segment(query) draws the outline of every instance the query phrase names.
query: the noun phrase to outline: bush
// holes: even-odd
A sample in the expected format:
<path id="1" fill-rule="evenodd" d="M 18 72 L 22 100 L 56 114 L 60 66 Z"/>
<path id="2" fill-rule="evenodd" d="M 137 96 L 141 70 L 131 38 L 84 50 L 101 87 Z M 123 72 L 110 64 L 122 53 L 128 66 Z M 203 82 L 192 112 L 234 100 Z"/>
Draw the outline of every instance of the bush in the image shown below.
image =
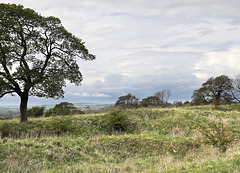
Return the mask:
<path id="1" fill-rule="evenodd" d="M 76 115 L 79 114 L 77 115 L 85 114 L 85 112 L 81 110 L 75 109 L 71 111 L 70 114 L 72 115 Z"/>
<path id="2" fill-rule="evenodd" d="M 44 115 L 44 111 L 45 107 L 44 106 L 40 107 L 38 106 L 34 106 L 36 107 L 33 107 L 27 111 L 28 116 L 31 117 L 39 117 Z"/>
<path id="3" fill-rule="evenodd" d="M 198 129 L 201 133 L 203 135 L 202 142 L 206 144 L 210 144 L 217 148 L 222 152 L 226 152 L 227 148 L 237 139 L 237 134 L 235 133 L 234 126 L 226 125 L 228 124 L 223 123 L 221 119 L 217 122 L 218 121 L 212 121 L 208 122 L 204 125 L 198 126 Z"/>
<path id="4" fill-rule="evenodd" d="M 179 107 L 183 106 L 183 103 L 180 101 L 176 101 L 174 104 L 175 107 Z"/>
<path id="5" fill-rule="evenodd" d="M 1 138 L 9 137 L 11 134 L 12 129 L 11 128 L 11 124 L 7 123 L 3 123 L 1 127 L 0 126 Z"/>
<path id="6" fill-rule="evenodd" d="M 59 104 L 55 105 L 55 107 L 50 109 L 45 112 L 45 117 L 53 116 L 66 115 L 70 115 L 72 111 L 78 109 L 71 103 L 66 102 L 62 102 Z"/>
<path id="7" fill-rule="evenodd" d="M 134 131 L 134 130 L 136 126 L 136 122 L 135 124 L 130 118 L 129 119 L 127 113 L 123 110 L 113 110 L 107 114 L 106 117 L 105 122 L 105 126 L 111 134 L 113 131 L 126 132 L 130 132 Z"/>
<path id="8" fill-rule="evenodd" d="M 49 121 L 50 129 L 51 129 L 56 133 L 59 135 L 66 132 L 71 132 L 73 131 L 75 127 L 74 126 L 72 117 L 55 117 L 50 120 L 52 121 Z"/>

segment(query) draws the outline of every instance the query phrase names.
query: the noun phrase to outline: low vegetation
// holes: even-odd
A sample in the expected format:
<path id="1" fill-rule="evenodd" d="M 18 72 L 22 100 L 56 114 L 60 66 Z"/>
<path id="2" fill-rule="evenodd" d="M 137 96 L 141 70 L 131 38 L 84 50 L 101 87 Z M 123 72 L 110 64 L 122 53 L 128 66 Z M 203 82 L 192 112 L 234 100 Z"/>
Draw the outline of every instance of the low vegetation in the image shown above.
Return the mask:
<path id="1" fill-rule="evenodd" d="M 186 107 L 166 109 L 133 109 L 113 110 L 108 113 L 102 114 L 91 114 L 37 118 L 31 119 L 27 122 L 19 124 L 18 120 L 4 120 L 0 121 L 0 130 L 1 134 L 0 145 L 0 172 L 21 172 L 23 169 L 26 172 L 134 172 L 240 172 L 240 113 L 237 105 L 230 106 L 221 106 L 217 109 L 210 106 L 204 106 Z"/>

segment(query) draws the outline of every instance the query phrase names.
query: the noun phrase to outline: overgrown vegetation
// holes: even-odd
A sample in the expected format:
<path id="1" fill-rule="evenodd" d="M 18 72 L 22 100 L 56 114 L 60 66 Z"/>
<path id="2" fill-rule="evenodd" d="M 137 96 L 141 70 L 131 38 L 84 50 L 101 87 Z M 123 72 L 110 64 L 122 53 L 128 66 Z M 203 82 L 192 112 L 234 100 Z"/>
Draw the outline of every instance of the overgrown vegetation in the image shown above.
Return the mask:
<path id="1" fill-rule="evenodd" d="M 210 106 L 185 107 L 166 109 L 136 109 L 114 110 L 104 114 L 91 114 L 67 116 L 60 116 L 31 119 L 28 123 L 19 123 L 18 120 L 6 120 L 0 121 L 0 130 L 1 134 L 0 145 L 0 172 L 20 172 L 24 170 L 27 172 L 235 172 L 240 172 L 240 144 L 239 140 L 240 122 L 240 112 L 236 105 L 228 106 L 220 106 L 218 110 Z M 209 134 L 216 136 L 211 139 L 216 139 L 220 141 L 226 141 L 216 145 L 214 141 L 207 142 Z M 219 129 L 217 133 L 212 132 L 217 129 Z M 226 145 L 225 149 L 220 147 Z"/>
<path id="2" fill-rule="evenodd" d="M 43 106 L 39 107 L 41 106 L 35 106 L 33 107 L 27 111 L 28 116 L 31 117 L 40 117 L 44 115 L 44 111 L 45 107 Z"/>
<path id="3" fill-rule="evenodd" d="M 80 114 L 84 114 L 84 112 L 80 110 L 77 109 L 74 105 L 74 104 L 66 102 L 62 102 L 58 104 L 46 111 L 44 115 L 46 116 L 44 117 L 56 116 L 69 115 L 78 114 L 76 113 Z"/>
<path id="4" fill-rule="evenodd" d="M 239 132 L 235 127 L 235 125 L 229 125 L 226 123 L 224 123 L 222 119 L 217 119 L 219 120 L 212 120 L 202 125 L 198 125 L 198 129 L 203 135 L 202 142 L 212 145 L 216 147 L 222 152 L 226 152 L 229 146 L 235 142 L 239 136 Z"/>

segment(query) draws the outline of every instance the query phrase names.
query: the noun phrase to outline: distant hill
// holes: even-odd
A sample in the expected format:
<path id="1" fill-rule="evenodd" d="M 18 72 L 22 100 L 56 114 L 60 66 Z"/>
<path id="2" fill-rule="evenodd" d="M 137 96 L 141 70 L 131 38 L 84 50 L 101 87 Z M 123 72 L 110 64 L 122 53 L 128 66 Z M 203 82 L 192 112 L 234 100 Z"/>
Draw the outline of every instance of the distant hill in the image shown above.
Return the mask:
<path id="1" fill-rule="evenodd" d="M 113 104 L 109 104 L 93 103 L 74 103 L 74 106 L 78 108 L 80 110 L 86 111 L 93 110 L 99 110 L 112 108 L 115 105 Z M 15 116 L 19 114 L 19 106 L 17 105 L 3 105 L 5 106 L 0 106 L 0 116 L 4 117 L 5 116 Z M 55 106 L 56 105 L 43 105 L 46 109 L 47 110 Z M 30 109 L 33 106 L 29 106 Z M 36 105 L 39 106 L 43 106 L 41 105 Z"/>
<path id="2" fill-rule="evenodd" d="M 15 115 L 19 113 L 19 108 L 16 106 L 8 105 L 10 106 L 0 106 L 0 117 L 3 116 L 1 117 L 6 116 L 11 116 Z"/>

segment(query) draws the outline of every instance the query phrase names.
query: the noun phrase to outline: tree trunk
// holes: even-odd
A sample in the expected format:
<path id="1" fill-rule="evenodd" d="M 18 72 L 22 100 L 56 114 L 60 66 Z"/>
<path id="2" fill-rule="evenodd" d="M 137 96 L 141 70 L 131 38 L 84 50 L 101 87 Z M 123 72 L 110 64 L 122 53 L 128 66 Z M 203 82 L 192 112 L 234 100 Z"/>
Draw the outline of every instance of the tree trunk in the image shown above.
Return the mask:
<path id="1" fill-rule="evenodd" d="M 26 122 L 27 120 L 27 110 L 28 96 L 29 98 L 28 94 L 25 94 L 20 97 L 21 98 L 20 109 L 20 122 Z"/>

